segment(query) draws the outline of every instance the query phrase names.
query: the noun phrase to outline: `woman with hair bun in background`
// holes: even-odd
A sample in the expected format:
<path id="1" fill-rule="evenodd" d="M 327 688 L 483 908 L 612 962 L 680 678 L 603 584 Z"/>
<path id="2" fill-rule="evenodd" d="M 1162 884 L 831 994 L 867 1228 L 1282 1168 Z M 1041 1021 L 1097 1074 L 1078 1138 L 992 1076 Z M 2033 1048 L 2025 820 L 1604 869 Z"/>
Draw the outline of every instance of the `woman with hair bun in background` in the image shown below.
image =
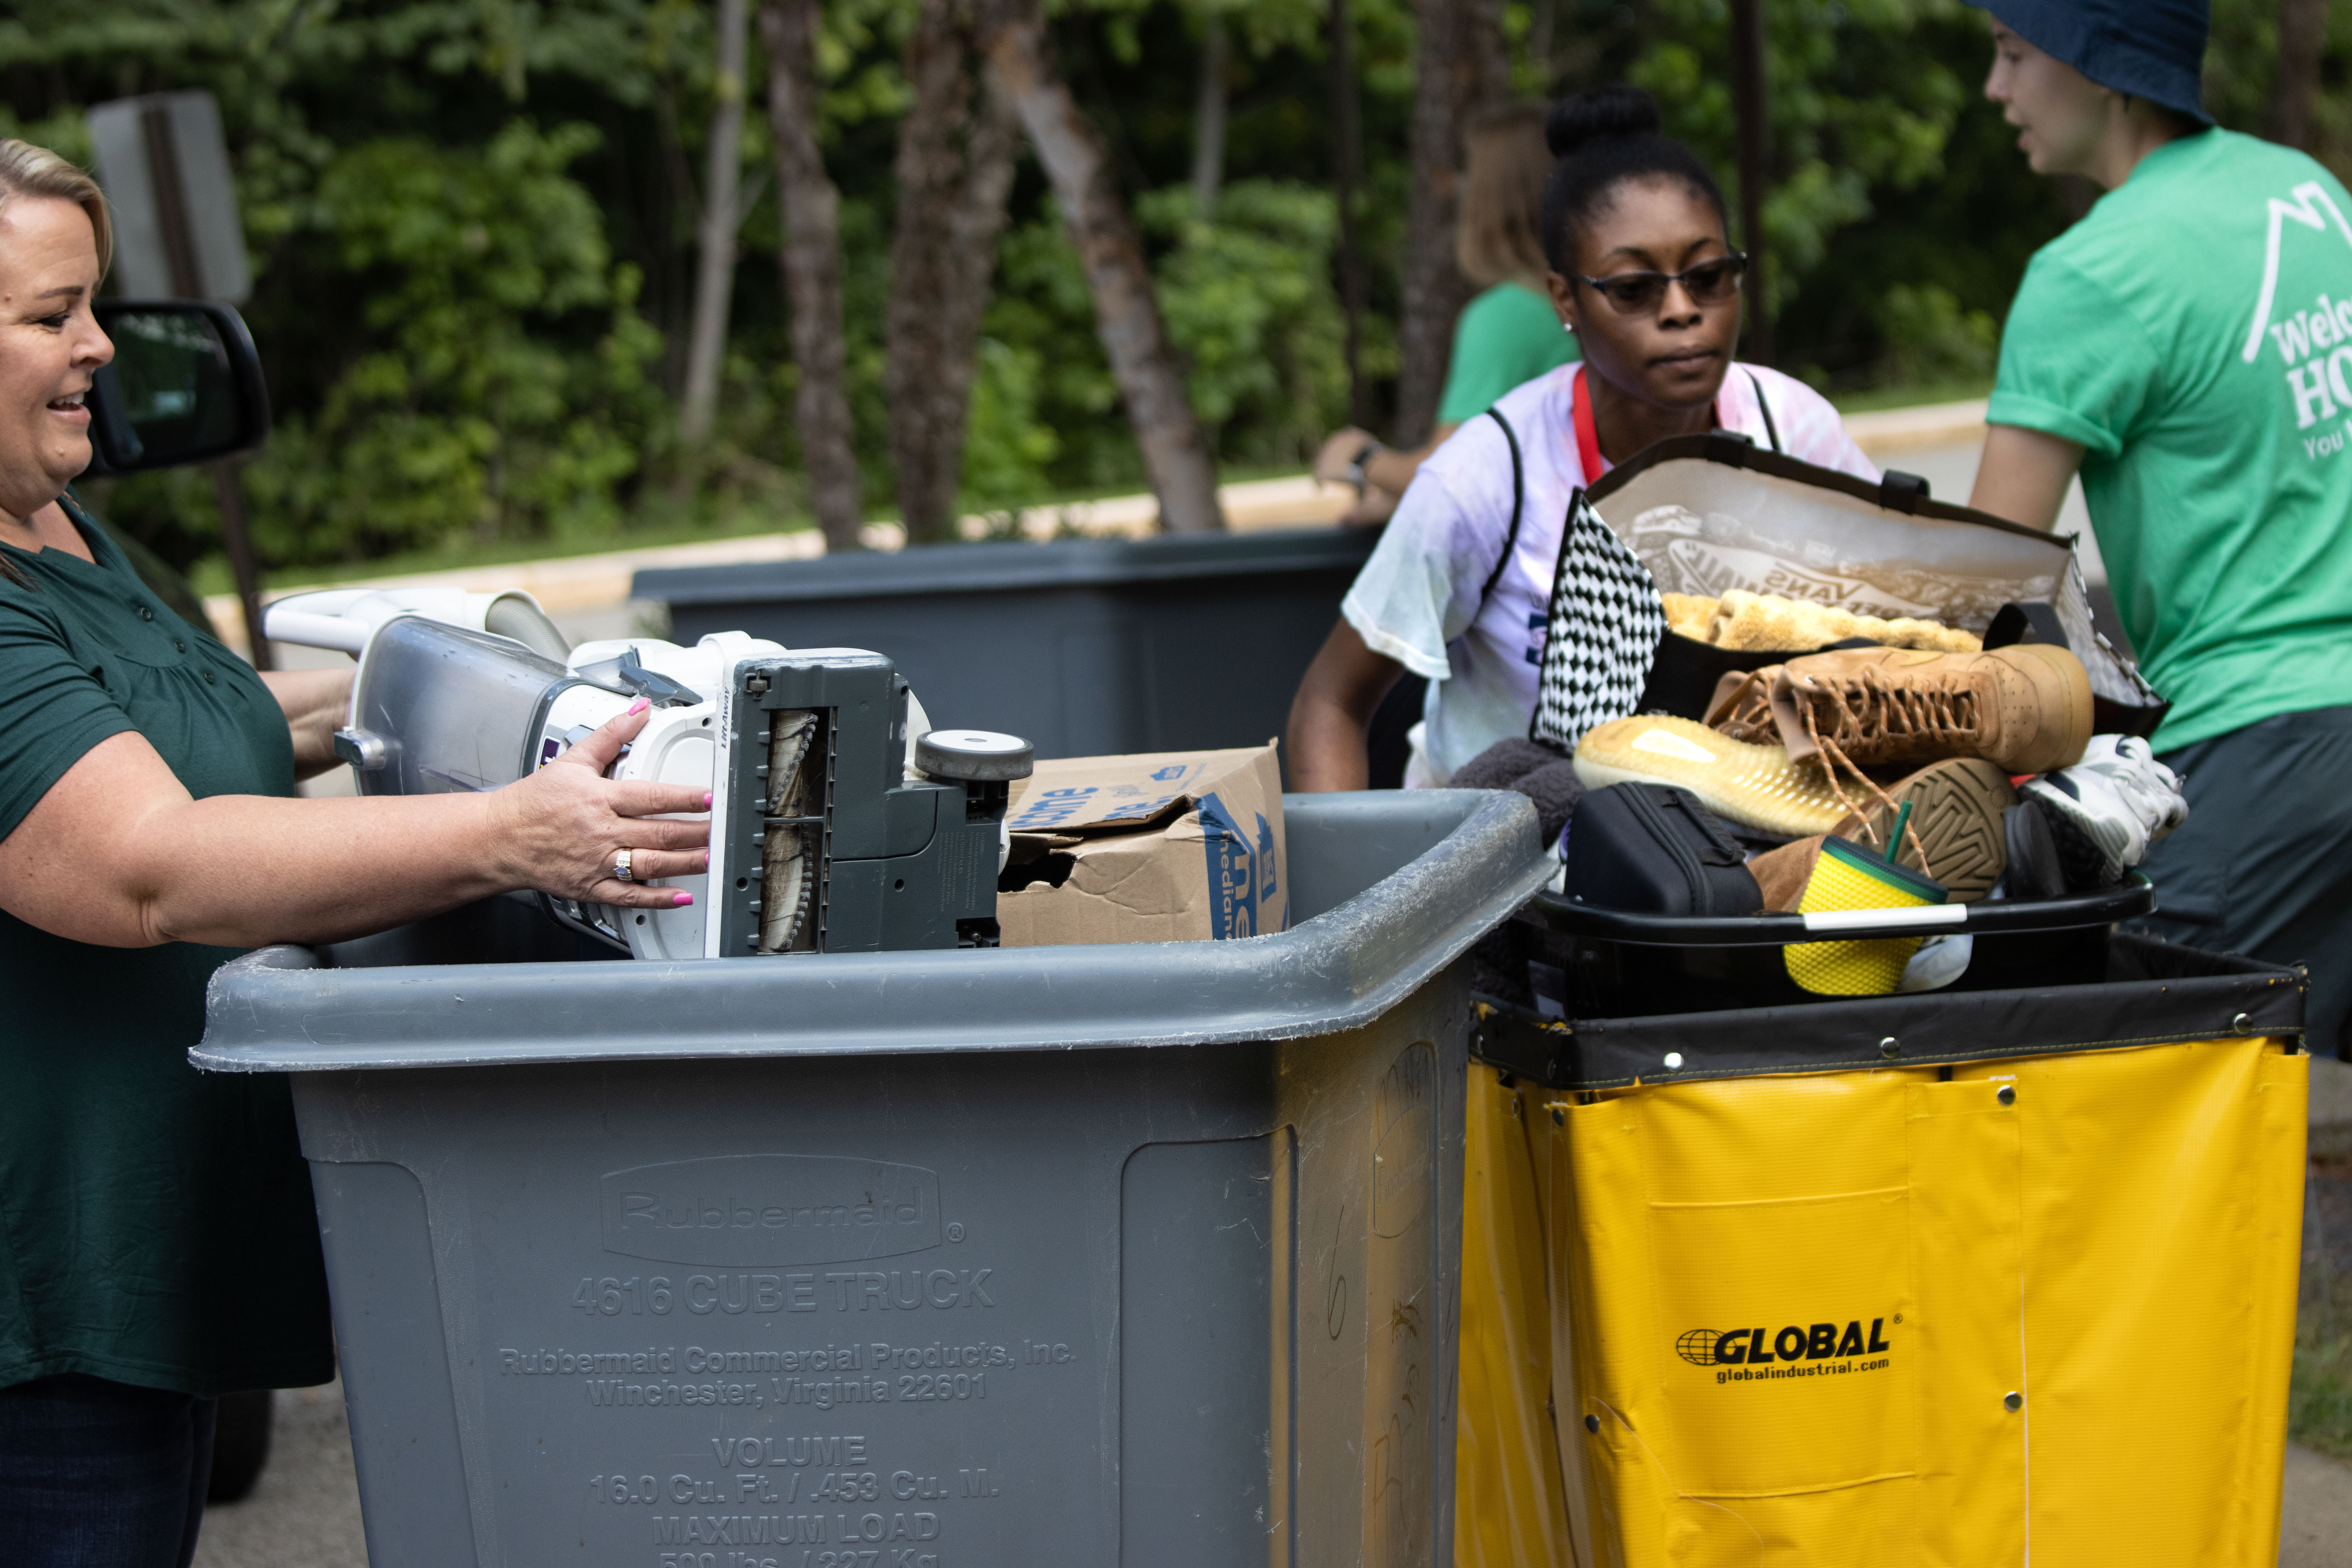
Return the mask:
<path id="1" fill-rule="evenodd" d="M 1390 450 L 1367 430 L 1350 426 L 1327 437 L 1314 468 L 1318 481 L 1356 484 L 1360 500 L 1341 521 L 1352 525 L 1377 525 L 1391 517 L 1419 466 L 1461 424 L 1481 414 L 1508 390 L 1578 358 L 1575 338 L 1560 331 L 1545 287 L 1548 266 L 1539 229 L 1540 200 L 1553 161 L 1545 141 L 1546 105 L 1522 102 L 1488 110 L 1473 119 L 1465 135 L 1466 166 L 1456 230 L 1456 265 L 1482 290 L 1465 307 L 1457 321 L 1433 432 L 1422 447 Z"/>
<path id="2" fill-rule="evenodd" d="M 1706 166 L 1685 144 L 1662 134 L 1656 101 L 1632 86 L 1610 85 L 1562 100 L 1551 110 L 1546 135 L 1555 160 L 1545 184 L 1539 218 L 1550 301 L 1559 331 L 1575 334 L 1584 357 L 1520 385 L 1460 427 L 1421 466 L 1294 700 L 1287 737 L 1295 787 L 1307 791 L 1359 790 L 1367 784 L 1366 724 L 1381 700 L 1408 669 L 1431 683 L 1405 776 L 1406 786 L 1440 787 L 1492 744 L 1525 736 L 1533 710 L 1560 537 L 1571 493 L 1661 438 L 1724 427 L 1806 461 L 1875 480 L 1879 477 L 1821 395 L 1777 371 L 1733 363 L 1746 258 L 1728 245 L 1724 198 Z M 1524 491 L 1514 493 L 1513 437 L 1522 458 Z M 1514 509 L 1522 523 L 1505 560 Z"/>

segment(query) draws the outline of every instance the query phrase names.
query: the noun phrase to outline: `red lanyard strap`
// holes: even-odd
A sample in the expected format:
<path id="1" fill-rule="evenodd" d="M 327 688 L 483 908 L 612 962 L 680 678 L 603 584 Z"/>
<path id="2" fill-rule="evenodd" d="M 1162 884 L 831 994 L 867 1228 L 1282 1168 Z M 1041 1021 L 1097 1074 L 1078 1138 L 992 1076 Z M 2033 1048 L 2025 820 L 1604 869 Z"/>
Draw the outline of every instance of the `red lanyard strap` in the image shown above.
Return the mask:
<path id="1" fill-rule="evenodd" d="M 1591 400 L 1586 392 L 1584 367 L 1580 363 L 1571 384 L 1572 421 L 1580 465 L 1581 481 L 1588 488 L 1601 476 L 1603 466 L 1599 446 Z"/>
<path id="2" fill-rule="evenodd" d="M 1599 447 L 1591 402 L 1586 394 L 1584 367 L 1580 363 L 1571 384 L 1572 420 L 1584 485 L 1589 487 L 1601 477 L 1606 467 Z M 1718 429 L 1721 426 L 1719 400 L 1709 407 L 1709 426 Z M 1760 385 L 1758 389 L 1759 406 L 1761 403 Z M 1773 449 L 1780 449 L 1776 437 Z"/>

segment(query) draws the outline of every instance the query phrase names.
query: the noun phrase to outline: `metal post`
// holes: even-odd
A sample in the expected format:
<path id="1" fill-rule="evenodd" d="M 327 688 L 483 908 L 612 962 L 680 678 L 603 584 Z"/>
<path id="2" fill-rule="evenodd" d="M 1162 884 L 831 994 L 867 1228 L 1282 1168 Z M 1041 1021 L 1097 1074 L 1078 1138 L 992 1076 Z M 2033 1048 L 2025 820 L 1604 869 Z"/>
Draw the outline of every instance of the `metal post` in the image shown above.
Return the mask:
<path id="1" fill-rule="evenodd" d="M 1367 289 L 1356 228 L 1354 201 L 1360 176 L 1359 92 L 1352 56 L 1352 21 L 1349 0 L 1329 0 L 1328 24 L 1328 94 L 1333 146 L 1333 168 L 1339 225 L 1339 271 L 1345 321 L 1345 358 L 1349 374 L 1350 422 L 1368 427 L 1375 419 L 1361 368 L 1360 340 Z"/>
<path id="2" fill-rule="evenodd" d="M 175 294 L 198 299 L 204 295 L 169 110 L 162 103 L 149 103 L 140 114 L 161 237 L 171 271 Z M 252 660 L 257 669 L 272 669 L 274 661 L 262 632 L 261 582 L 232 460 L 225 458 L 206 465 L 214 479 L 224 542 L 241 605 Z"/>
<path id="3" fill-rule="evenodd" d="M 1766 253 L 1763 216 L 1769 158 L 1769 132 L 1762 0 L 1730 0 L 1731 81 L 1737 125 L 1741 243 L 1750 258 L 1746 285 L 1748 300 L 1744 356 L 1754 363 L 1769 363 L 1772 355 L 1771 325 L 1767 309 Z"/>

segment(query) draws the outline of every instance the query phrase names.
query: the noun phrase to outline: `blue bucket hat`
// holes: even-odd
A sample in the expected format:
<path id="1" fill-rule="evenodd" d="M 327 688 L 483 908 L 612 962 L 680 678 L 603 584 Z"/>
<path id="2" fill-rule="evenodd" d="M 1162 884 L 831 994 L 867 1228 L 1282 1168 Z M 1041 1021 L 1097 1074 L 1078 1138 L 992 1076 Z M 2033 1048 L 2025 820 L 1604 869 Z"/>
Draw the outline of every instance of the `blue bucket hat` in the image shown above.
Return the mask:
<path id="1" fill-rule="evenodd" d="M 2041 50 L 2066 63 L 2094 83 L 2176 110 L 2206 126 L 2213 122 L 2201 106 L 2201 65 L 2210 26 L 2208 0 L 1969 0 Z"/>

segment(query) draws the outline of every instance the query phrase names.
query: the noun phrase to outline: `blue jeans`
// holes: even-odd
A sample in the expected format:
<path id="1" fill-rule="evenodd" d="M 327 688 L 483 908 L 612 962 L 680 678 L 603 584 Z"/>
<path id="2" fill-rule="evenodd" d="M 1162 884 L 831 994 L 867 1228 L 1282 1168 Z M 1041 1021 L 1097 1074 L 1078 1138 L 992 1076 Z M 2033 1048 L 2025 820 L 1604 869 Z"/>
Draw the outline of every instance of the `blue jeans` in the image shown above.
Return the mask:
<path id="1" fill-rule="evenodd" d="M 0 1562 L 11 1568 L 185 1568 L 194 1556 L 212 1461 L 215 1402 L 69 1373 L 0 1388 Z"/>

